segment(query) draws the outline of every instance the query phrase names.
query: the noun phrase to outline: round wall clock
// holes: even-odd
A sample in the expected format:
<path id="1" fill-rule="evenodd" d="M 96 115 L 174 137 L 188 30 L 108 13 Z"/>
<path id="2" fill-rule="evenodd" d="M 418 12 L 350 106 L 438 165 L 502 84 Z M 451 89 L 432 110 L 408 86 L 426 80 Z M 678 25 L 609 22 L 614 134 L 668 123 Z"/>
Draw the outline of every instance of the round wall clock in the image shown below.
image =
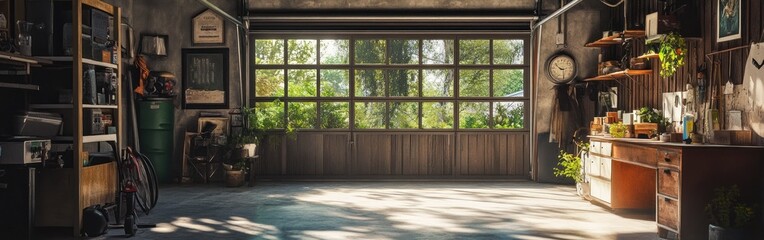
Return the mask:
<path id="1" fill-rule="evenodd" d="M 556 84 L 566 84 L 572 81 L 577 75 L 577 64 L 573 58 L 568 54 L 564 52 L 558 52 L 553 55 L 547 60 L 546 65 L 546 71 L 552 82 Z"/>

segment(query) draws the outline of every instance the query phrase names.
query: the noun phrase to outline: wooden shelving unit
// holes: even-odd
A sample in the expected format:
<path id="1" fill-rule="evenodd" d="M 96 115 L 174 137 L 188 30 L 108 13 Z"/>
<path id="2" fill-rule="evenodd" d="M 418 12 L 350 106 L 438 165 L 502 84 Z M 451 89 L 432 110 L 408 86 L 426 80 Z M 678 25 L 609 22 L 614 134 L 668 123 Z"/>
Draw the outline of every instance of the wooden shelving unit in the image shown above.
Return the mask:
<path id="1" fill-rule="evenodd" d="M 589 47 L 606 47 L 623 43 L 624 38 L 626 39 L 631 38 L 642 37 L 646 36 L 644 30 L 626 30 L 626 31 L 614 34 L 610 36 L 602 38 L 590 43 L 588 43 L 584 46 Z"/>
<path id="2" fill-rule="evenodd" d="M 117 163 L 113 162 L 90 166 L 84 166 L 84 161 L 87 156 L 86 147 L 92 151 L 94 144 L 98 144 L 97 151 L 102 151 L 99 143 L 108 143 L 118 155 L 120 148 L 119 140 L 124 130 L 120 115 L 121 102 L 117 101 L 116 105 L 83 104 L 83 71 L 88 65 L 96 66 L 102 70 L 109 69 L 118 76 L 121 76 L 121 60 L 116 63 L 104 62 L 83 58 L 83 20 L 86 8 L 103 11 L 113 18 L 110 37 L 116 41 L 116 46 L 120 46 L 121 9 L 99 0 L 72 0 L 72 38 L 78 40 L 72 42 L 72 56 L 58 56 L 38 57 L 54 64 L 58 68 L 71 66 L 72 81 L 71 86 L 73 103 L 67 104 L 41 102 L 36 104 L 30 104 L 28 108 L 44 111 L 50 111 L 70 114 L 71 118 L 64 123 L 70 125 L 73 134 L 69 136 L 61 136 L 51 139 L 55 142 L 70 144 L 73 154 L 73 167 L 58 169 L 42 169 L 38 175 L 38 189 L 40 193 L 37 200 L 36 227 L 71 227 L 74 237 L 80 237 L 82 226 L 82 213 L 84 208 L 97 204 L 115 203 L 117 199 L 118 187 Z M 103 109 L 109 112 L 117 129 L 116 134 L 84 135 L 83 123 L 90 120 L 83 116 L 84 109 Z M 116 99 L 122 99 L 120 81 L 116 89 Z M 114 51 L 116 59 L 121 59 L 121 50 Z"/>
<path id="3" fill-rule="evenodd" d="M 643 59 L 659 59 L 659 54 L 655 53 L 651 53 L 653 54 L 646 54 L 638 57 L 636 58 Z"/>
<path id="4" fill-rule="evenodd" d="M 584 81 L 603 81 L 619 79 L 625 78 L 631 76 L 636 76 L 649 75 L 653 73 L 653 69 L 643 70 L 631 70 L 627 69 L 627 70 L 620 71 L 608 74 L 585 79 Z"/>

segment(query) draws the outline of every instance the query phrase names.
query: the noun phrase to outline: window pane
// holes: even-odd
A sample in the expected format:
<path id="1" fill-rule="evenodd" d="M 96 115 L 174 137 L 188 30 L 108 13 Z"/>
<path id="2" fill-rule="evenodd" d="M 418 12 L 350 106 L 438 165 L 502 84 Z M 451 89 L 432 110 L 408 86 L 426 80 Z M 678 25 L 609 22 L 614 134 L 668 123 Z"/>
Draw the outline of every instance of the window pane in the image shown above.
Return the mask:
<path id="1" fill-rule="evenodd" d="M 453 87 L 454 71 L 445 69 L 437 69 L 433 70 L 423 70 L 423 97 L 448 97 L 453 96 Z"/>
<path id="2" fill-rule="evenodd" d="M 349 96 L 349 70 L 329 69 L 321 69 L 321 97 L 345 97 Z"/>
<path id="3" fill-rule="evenodd" d="M 316 78 L 316 74 L 317 70 L 305 69 L 289 69 L 288 72 L 289 81 L 288 82 L 288 96 L 293 97 L 315 97 L 317 89 L 316 88 L 317 83 Z"/>
<path id="4" fill-rule="evenodd" d="M 334 129 L 338 128 L 345 129 L 349 128 L 349 103 L 345 102 L 322 102 L 320 106 L 321 106 L 321 128 L 326 129 Z"/>
<path id="5" fill-rule="evenodd" d="M 289 64 L 316 64 L 317 48 L 316 50 L 317 40 L 307 40 L 292 39 L 288 40 Z"/>
<path id="6" fill-rule="evenodd" d="M 349 40 L 320 40 L 321 48 L 320 47 L 321 59 L 321 64 L 349 64 Z"/>
<path id="7" fill-rule="evenodd" d="M 354 123 L 356 128 L 361 129 L 385 129 L 385 120 L 384 122 L 386 104 L 383 102 L 355 102 L 355 119 Z"/>
<path id="8" fill-rule="evenodd" d="M 460 128 L 465 129 L 475 129 L 488 128 L 489 112 L 489 103 L 485 102 L 460 102 L 459 105 L 459 124 Z"/>
<path id="9" fill-rule="evenodd" d="M 454 40 L 423 40 L 422 59 L 423 64 L 452 64 L 454 56 Z"/>
<path id="10" fill-rule="evenodd" d="M 255 122 L 256 128 L 265 130 L 272 129 L 276 129 L 283 128 L 284 107 L 283 103 L 277 101 L 272 102 L 257 102 L 255 105 L 255 110 L 254 112 L 256 121 Z"/>
<path id="11" fill-rule="evenodd" d="M 524 60 L 524 40 L 512 39 L 514 40 L 494 40 L 494 64 L 523 64 Z"/>
<path id="12" fill-rule="evenodd" d="M 255 64 L 284 64 L 284 41 L 277 39 L 259 39 L 255 41 Z"/>
<path id="13" fill-rule="evenodd" d="M 494 76 L 494 86 L 494 97 L 524 97 L 524 70 L 520 69 L 513 69 L 509 70 L 493 70 Z"/>
<path id="14" fill-rule="evenodd" d="M 419 49 L 417 40 L 404 40 L 397 39 L 389 41 L 390 47 L 390 64 L 418 64 L 419 60 Z"/>
<path id="15" fill-rule="evenodd" d="M 390 96 L 403 96 L 414 97 L 418 96 L 418 88 L 419 80 L 418 82 L 419 75 L 417 70 L 413 69 L 394 69 L 392 70 L 387 70 L 390 87 Z"/>
<path id="16" fill-rule="evenodd" d="M 524 102 L 495 102 L 493 111 L 495 128 L 498 129 L 520 129 L 524 128 L 524 117 L 525 113 L 524 108 Z"/>
<path id="17" fill-rule="evenodd" d="M 459 86 L 460 90 L 459 94 L 463 97 L 485 97 L 489 96 L 489 70 L 460 70 Z"/>
<path id="18" fill-rule="evenodd" d="M 460 54 L 459 57 L 460 61 L 458 62 L 461 64 L 489 64 L 490 62 L 489 56 L 490 48 L 490 40 L 460 40 L 459 43 L 460 44 L 459 49 Z"/>
<path id="19" fill-rule="evenodd" d="M 390 105 L 390 129 L 414 129 L 419 127 L 418 120 L 419 111 L 418 113 L 419 105 L 417 102 L 392 102 Z"/>
<path id="20" fill-rule="evenodd" d="M 364 97 L 380 97 L 385 96 L 385 83 L 383 71 L 378 69 L 376 70 L 355 70 L 355 96 Z"/>
<path id="21" fill-rule="evenodd" d="M 289 102 L 288 105 L 288 112 L 289 110 L 288 121 L 292 128 L 299 129 L 313 129 L 316 121 L 316 103 L 312 102 Z"/>
<path id="22" fill-rule="evenodd" d="M 372 40 L 355 40 L 355 63 L 360 64 L 380 64 L 385 62 L 385 40 L 377 39 Z"/>
<path id="23" fill-rule="evenodd" d="M 264 69 L 259 69 L 255 71 L 255 86 L 256 90 L 255 97 L 279 97 L 284 96 L 284 70 L 278 69 L 274 70 Z"/>
<path id="24" fill-rule="evenodd" d="M 454 117 L 453 114 L 453 102 L 424 102 L 422 108 L 422 124 L 424 129 L 448 129 L 453 128 Z"/>

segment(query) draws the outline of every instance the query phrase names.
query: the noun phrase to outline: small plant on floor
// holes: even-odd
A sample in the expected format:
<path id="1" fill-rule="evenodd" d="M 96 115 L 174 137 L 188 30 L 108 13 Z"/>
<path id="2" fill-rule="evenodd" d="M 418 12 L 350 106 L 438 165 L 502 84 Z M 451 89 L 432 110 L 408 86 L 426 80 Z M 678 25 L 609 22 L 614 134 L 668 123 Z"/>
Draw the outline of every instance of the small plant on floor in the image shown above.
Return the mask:
<path id="1" fill-rule="evenodd" d="M 707 205 L 705 209 L 710 218 L 711 224 L 724 228 L 740 229 L 750 226 L 755 216 L 754 208 L 750 205 L 743 203 L 740 198 L 741 194 L 737 184 L 730 187 L 719 187 L 714 190 L 714 198 Z"/>
<path id="2" fill-rule="evenodd" d="M 583 153 L 588 153 L 589 149 L 589 143 L 579 142 L 574 142 L 579 150 L 576 154 L 571 154 L 561 150 L 558 156 L 558 167 L 554 167 L 554 175 L 560 177 L 558 176 L 566 177 L 572 179 L 576 182 L 579 183 L 583 181 L 583 177 L 581 159 L 580 155 Z"/>

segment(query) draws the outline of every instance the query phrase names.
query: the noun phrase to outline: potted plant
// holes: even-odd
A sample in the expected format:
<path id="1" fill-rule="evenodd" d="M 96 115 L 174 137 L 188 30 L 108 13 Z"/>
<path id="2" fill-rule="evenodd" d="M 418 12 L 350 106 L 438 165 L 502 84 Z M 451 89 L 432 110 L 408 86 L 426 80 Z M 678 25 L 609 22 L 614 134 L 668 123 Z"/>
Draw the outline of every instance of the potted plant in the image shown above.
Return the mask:
<path id="1" fill-rule="evenodd" d="M 660 61 L 661 68 L 660 75 L 662 77 L 670 77 L 674 75 L 678 69 L 684 65 L 685 59 L 685 54 L 687 50 L 684 38 L 680 35 L 676 33 L 672 32 L 664 37 L 660 43 L 658 52 Z"/>
<path id="2" fill-rule="evenodd" d="M 228 153 L 227 162 L 223 164 L 226 172 L 226 185 L 230 187 L 237 187 L 242 185 L 245 181 L 245 177 L 247 170 L 247 157 L 252 157 L 256 155 L 256 150 L 260 139 L 262 139 L 262 132 L 250 125 L 246 126 L 238 133 L 231 136 L 228 143 Z M 247 109 L 245 108 L 243 112 L 243 118 L 249 120 L 253 113 L 253 109 Z"/>
<path id="3" fill-rule="evenodd" d="M 754 210 L 752 206 L 742 202 L 740 191 L 737 185 L 727 187 L 719 187 L 714 190 L 714 198 L 706 206 L 705 210 L 710 219 L 709 230 L 709 240 L 728 240 L 747 239 L 746 236 L 752 235 L 747 228 L 751 226 L 755 216 Z"/>
<path id="4" fill-rule="evenodd" d="M 589 151 L 589 143 L 580 142 L 574 141 L 578 149 L 577 154 L 572 154 L 562 150 L 558 156 L 558 166 L 553 169 L 554 175 L 560 177 L 560 176 L 569 178 L 575 181 L 578 194 L 584 197 L 588 196 L 588 186 L 584 182 L 584 178 L 582 158 L 587 158 Z"/>

